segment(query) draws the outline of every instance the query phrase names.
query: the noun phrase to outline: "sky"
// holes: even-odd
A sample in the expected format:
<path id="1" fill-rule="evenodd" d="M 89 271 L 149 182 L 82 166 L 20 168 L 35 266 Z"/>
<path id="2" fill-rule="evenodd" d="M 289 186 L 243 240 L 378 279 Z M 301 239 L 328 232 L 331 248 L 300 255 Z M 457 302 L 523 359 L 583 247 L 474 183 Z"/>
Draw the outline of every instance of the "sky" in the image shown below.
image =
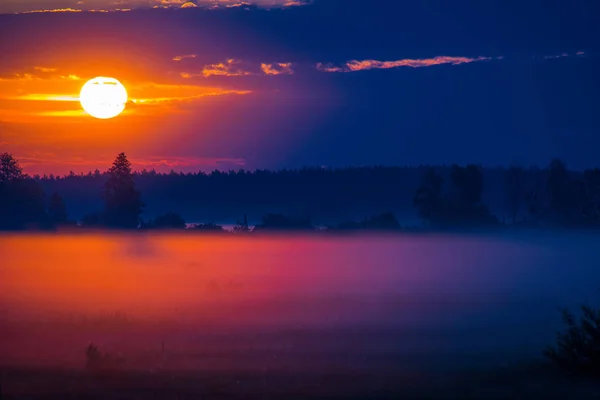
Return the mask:
<path id="1" fill-rule="evenodd" d="M 513 164 L 545 166 L 555 156 L 577 169 L 599 166 L 600 130 L 600 52 L 600 3 L 578 0 L 501 0 L 403 0 L 256 0 L 252 1 L 220 0 L 0 0 L 0 149 L 14 154 L 30 174 L 106 171 L 116 154 L 125 151 L 137 169 L 190 171 L 220 169 L 292 168 L 310 166 L 402 165 L 471 163 L 493 166 Z M 130 100 L 124 113 L 110 120 L 97 120 L 85 113 L 79 103 L 79 91 L 86 81 L 97 76 L 115 77 L 126 87 Z"/>

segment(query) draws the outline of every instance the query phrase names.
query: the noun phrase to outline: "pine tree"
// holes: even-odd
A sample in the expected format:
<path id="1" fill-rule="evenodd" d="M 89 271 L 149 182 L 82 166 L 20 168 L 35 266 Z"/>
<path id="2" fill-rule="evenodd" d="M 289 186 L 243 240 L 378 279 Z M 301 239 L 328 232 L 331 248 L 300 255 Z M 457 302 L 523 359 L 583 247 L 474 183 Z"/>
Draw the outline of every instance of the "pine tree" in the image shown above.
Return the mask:
<path id="1" fill-rule="evenodd" d="M 68 216 L 66 206 L 62 197 L 57 193 L 55 193 L 51 196 L 48 210 L 48 214 L 50 219 L 53 224 L 63 224 L 67 222 Z"/>
<path id="2" fill-rule="evenodd" d="M 144 204 L 141 200 L 141 194 L 136 188 L 131 168 L 131 164 L 124 153 L 120 153 L 116 158 L 112 166 L 108 172 L 108 178 L 104 188 L 104 198 L 105 202 L 104 217 L 107 226 L 118 228 L 136 228 L 139 226 L 140 218 Z"/>

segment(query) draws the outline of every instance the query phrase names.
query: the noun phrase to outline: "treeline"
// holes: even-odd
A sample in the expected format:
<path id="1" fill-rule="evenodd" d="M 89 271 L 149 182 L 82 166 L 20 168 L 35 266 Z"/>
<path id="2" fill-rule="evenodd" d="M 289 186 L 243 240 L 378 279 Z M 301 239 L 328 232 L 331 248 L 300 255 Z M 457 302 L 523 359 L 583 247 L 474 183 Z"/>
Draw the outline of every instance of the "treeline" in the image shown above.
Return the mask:
<path id="1" fill-rule="evenodd" d="M 297 170 L 211 172 L 160 174 L 154 171 L 133 172 L 125 154 L 119 154 L 108 171 L 76 175 L 72 173 L 66 176 L 26 176 L 12 155 L 3 152 L 0 157 L 0 229 L 51 228 L 60 225 L 75 225 L 87 227 L 136 228 L 156 229 L 191 227 L 181 215 L 195 215 L 195 220 L 222 221 L 244 215 L 235 227 L 236 232 L 250 230 L 246 214 L 254 214 L 258 229 L 314 229 L 316 225 L 328 225 L 330 229 L 347 230 L 372 229 L 401 229 L 395 215 L 399 209 L 413 208 L 425 227 L 432 229 L 451 229 L 465 227 L 488 227 L 513 225 L 547 227 L 600 227 L 600 169 L 590 169 L 583 172 L 569 171 L 561 160 L 553 160 L 546 169 L 515 167 L 487 170 L 475 165 L 430 167 L 367 167 L 336 169 L 308 168 Z M 218 231 L 223 228 L 212 222 L 193 225 L 195 229 Z M 80 209 L 76 221 L 69 221 L 67 206 Z M 142 194 L 156 206 L 151 214 L 142 200 Z"/>

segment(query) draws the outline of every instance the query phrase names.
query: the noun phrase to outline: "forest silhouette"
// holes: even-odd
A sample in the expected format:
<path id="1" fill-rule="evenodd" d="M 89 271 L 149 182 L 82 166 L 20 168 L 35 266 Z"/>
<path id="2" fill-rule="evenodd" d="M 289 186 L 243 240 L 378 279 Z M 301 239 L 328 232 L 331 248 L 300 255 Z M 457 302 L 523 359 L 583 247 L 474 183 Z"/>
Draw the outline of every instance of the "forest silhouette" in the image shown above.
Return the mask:
<path id="1" fill-rule="evenodd" d="M 532 227 L 591 228 L 600 226 L 600 168 L 590 169 L 580 172 L 568 170 L 564 161 L 553 159 L 545 169 L 514 166 L 507 168 L 485 169 L 478 165 L 426 167 L 355 167 L 338 169 L 318 168 L 272 171 L 214 171 L 210 173 L 160 173 L 149 171 L 134 172 L 125 153 L 120 153 L 106 172 L 95 171 L 85 174 L 30 176 L 24 173 L 17 159 L 9 153 L 0 153 L 0 230 L 52 229 L 61 226 L 125 229 L 179 229 L 192 228 L 199 231 L 218 232 L 224 229 L 213 221 L 242 217 L 231 231 L 239 233 L 252 231 L 285 230 L 311 231 L 322 225 L 333 231 L 362 230 L 400 230 L 403 226 L 396 217 L 398 212 L 412 212 L 422 221 L 418 229 L 433 230 L 519 226 Z M 257 220 L 254 229 L 250 228 L 247 215 L 252 215 Z M 154 211 L 148 214 L 146 203 L 154 205 Z M 67 208 L 77 210 L 72 216 Z M 483 199 L 486 195 L 493 208 Z M 190 214 L 196 223 L 190 225 Z"/>

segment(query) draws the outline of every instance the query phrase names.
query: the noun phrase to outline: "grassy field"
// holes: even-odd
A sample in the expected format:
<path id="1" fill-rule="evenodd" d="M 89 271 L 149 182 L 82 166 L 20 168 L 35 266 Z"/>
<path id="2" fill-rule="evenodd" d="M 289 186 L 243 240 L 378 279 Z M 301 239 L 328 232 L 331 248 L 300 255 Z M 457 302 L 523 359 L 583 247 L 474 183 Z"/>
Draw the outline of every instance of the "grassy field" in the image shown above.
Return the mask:
<path id="1" fill-rule="evenodd" d="M 380 399 L 408 398 L 421 399 L 529 399 L 537 398 L 600 399 L 600 384 L 578 379 L 569 379 L 544 366 L 521 366 L 493 370 L 439 375 L 414 373 L 410 374 L 387 371 L 333 373 L 283 373 L 271 372 L 267 374 L 255 372 L 167 371 L 119 371 L 92 373 L 80 370 L 2 367 L 2 388 L 5 399 L 198 399 L 322 399 L 335 398 Z"/>

